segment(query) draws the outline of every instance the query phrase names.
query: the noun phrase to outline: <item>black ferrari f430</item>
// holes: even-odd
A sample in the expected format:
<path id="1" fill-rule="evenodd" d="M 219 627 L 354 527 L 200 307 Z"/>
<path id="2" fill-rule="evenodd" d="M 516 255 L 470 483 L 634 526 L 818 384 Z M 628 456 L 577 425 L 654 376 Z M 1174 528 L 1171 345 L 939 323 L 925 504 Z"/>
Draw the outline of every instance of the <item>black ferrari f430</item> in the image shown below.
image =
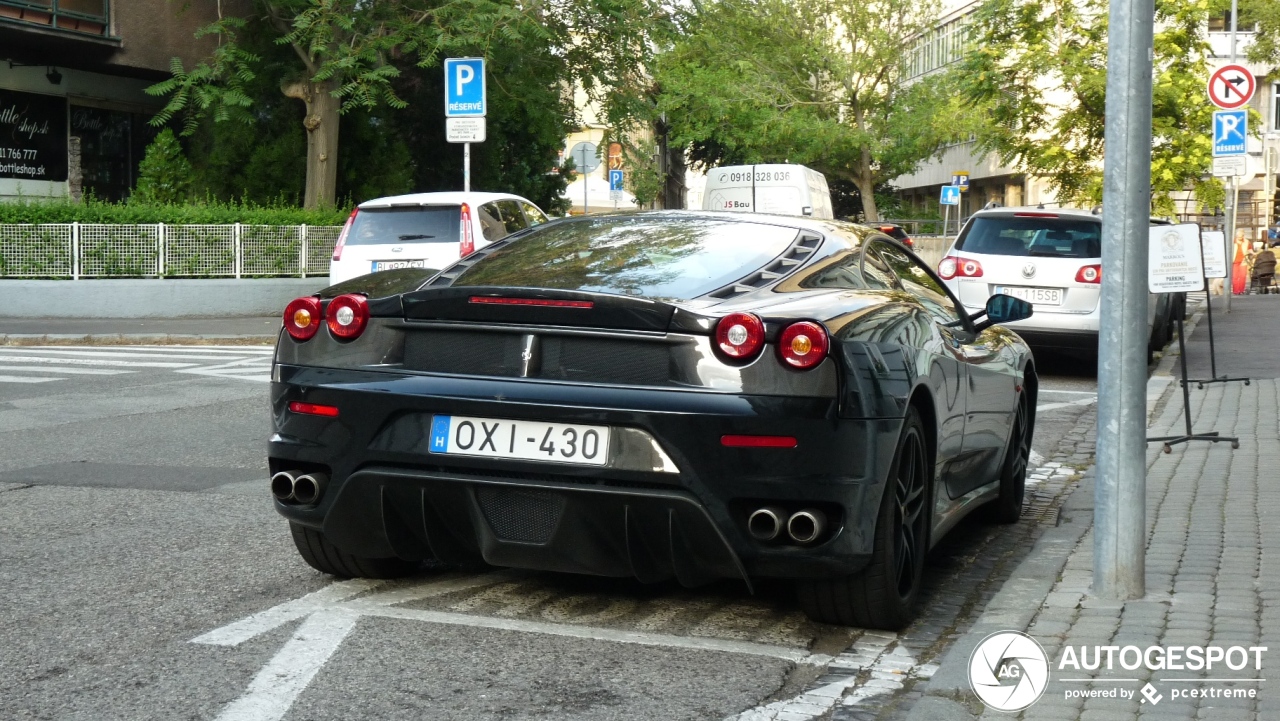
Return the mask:
<path id="1" fill-rule="evenodd" d="M 998 294 L 977 317 L 969 316 L 927 265 L 904 246 L 868 227 L 802 218 L 672 211 L 567 219 L 538 226 L 493 243 L 439 272 L 409 269 L 371 274 L 288 304 L 276 351 L 272 387 L 274 429 L 269 445 L 272 492 L 305 561 L 336 576 L 389 577 L 411 573 L 424 559 L 699 584 L 721 579 L 783 579 L 796 585 L 803 610 L 818 621 L 891 629 L 910 622 L 927 551 L 967 513 L 984 505 L 996 520 L 1013 523 L 1020 515 L 1036 405 L 1037 381 L 1031 353 L 1019 337 L 996 324 L 1030 316 L 1030 304 Z"/>

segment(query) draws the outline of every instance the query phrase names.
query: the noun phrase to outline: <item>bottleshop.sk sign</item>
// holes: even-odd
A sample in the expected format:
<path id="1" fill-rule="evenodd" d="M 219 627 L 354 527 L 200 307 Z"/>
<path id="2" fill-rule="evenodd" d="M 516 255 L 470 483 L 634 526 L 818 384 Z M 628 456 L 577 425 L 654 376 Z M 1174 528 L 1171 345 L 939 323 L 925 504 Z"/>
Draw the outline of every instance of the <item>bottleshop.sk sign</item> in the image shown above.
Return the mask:
<path id="1" fill-rule="evenodd" d="M 67 177 L 67 98 L 5 90 L 0 90 L 0 178 L 47 181 L 65 181 Z"/>

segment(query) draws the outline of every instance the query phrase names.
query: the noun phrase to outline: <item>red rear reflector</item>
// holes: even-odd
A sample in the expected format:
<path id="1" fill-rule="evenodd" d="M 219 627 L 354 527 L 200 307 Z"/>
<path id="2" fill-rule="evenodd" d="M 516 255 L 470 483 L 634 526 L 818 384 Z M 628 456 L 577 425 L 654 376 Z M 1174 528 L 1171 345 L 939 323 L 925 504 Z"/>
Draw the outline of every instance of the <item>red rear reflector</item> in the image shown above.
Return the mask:
<path id="1" fill-rule="evenodd" d="M 328 417 L 337 417 L 339 414 L 339 409 L 334 406 L 322 405 L 299 402 L 289 402 L 288 408 L 290 412 L 302 414 L 313 415 Z"/>
<path id="2" fill-rule="evenodd" d="M 1058 218 L 1060 214 L 1052 213 L 1023 212 L 1025 213 L 1015 213 L 1013 217 L 1025 217 L 1048 218 Z"/>
<path id="3" fill-rule="evenodd" d="M 742 435 L 724 435 L 721 439 L 722 446 L 728 447 L 786 448 L 793 448 L 797 446 L 797 438 L 788 436 Z"/>
<path id="4" fill-rule="evenodd" d="M 488 296 L 471 296 L 468 303 L 484 304 L 530 306 L 556 307 L 593 309 L 594 301 L 585 301 L 527 298 L 498 297 Z"/>

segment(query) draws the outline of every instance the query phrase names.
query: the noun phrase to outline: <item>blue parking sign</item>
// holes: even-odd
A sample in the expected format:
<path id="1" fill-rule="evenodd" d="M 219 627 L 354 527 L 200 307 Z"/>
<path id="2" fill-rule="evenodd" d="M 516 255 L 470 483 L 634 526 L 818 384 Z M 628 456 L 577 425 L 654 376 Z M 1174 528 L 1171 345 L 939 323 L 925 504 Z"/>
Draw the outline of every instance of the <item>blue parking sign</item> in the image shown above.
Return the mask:
<path id="1" fill-rule="evenodd" d="M 940 203 L 943 205 L 959 205 L 961 195 L 961 190 L 960 186 L 952 185 L 943 185 L 941 191 L 941 196 Z"/>
<path id="2" fill-rule="evenodd" d="M 482 117 L 486 115 L 486 97 L 485 60 L 481 58 L 449 58 L 444 61 L 445 81 L 445 103 L 446 117 Z"/>
<path id="3" fill-rule="evenodd" d="M 624 171 L 615 169 L 609 171 L 609 175 L 610 191 L 622 191 L 624 182 Z"/>
<path id="4" fill-rule="evenodd" d="M 1247 110 L 1238 110 L 1218 111 L 1213 114 L 1213 157 L 1234 156 L 1247 155 Z"/>

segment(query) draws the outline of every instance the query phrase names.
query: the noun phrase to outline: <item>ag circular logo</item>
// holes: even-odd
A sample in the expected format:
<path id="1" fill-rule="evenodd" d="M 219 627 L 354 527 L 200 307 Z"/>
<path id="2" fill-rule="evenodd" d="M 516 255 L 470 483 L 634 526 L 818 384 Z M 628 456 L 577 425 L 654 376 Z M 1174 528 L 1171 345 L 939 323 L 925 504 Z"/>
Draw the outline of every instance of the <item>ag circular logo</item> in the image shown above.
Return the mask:
<path id="1" fill-rule="evenodd" d="M 1049 678 L 1049 660 L 1039 643 L 1026 634 L 1015 631 L 1001 631 L 985 637 L 973 651 L 969 665 L 970 686 L 982 702 L 992 709 L 1010 712 L 1021 711 L 1036 702 L 1044 692 Z"/>

